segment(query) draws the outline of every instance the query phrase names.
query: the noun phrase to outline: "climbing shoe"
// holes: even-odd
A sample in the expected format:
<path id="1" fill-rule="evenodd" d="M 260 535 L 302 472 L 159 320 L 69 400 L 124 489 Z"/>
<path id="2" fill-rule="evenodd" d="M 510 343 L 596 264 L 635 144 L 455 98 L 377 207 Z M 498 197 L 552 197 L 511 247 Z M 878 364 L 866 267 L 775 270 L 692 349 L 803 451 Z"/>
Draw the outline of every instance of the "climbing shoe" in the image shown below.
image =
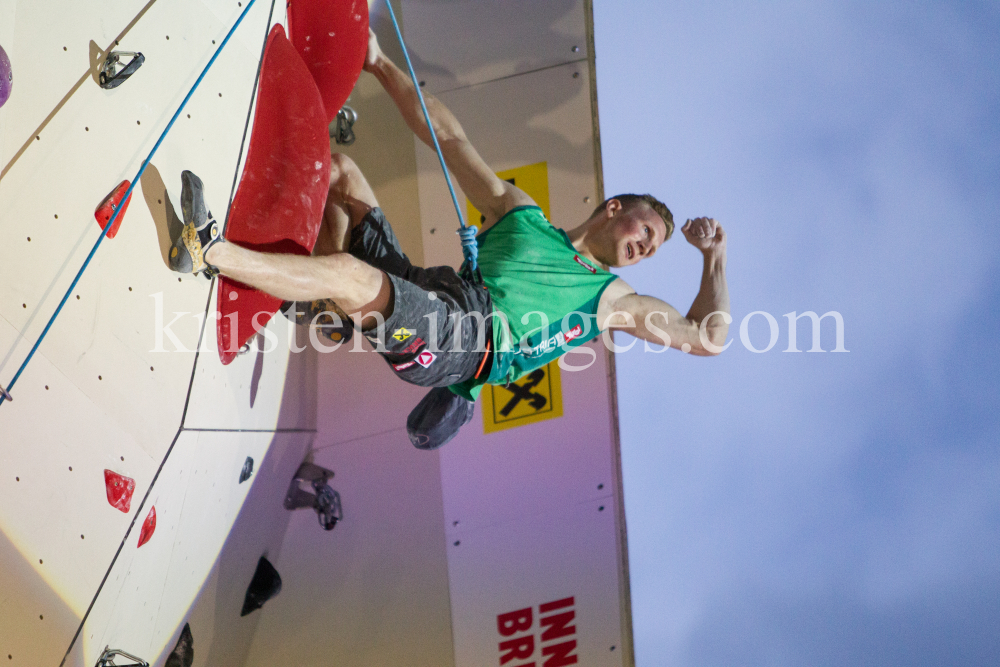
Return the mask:
<path id="1" fill-rule="evenodd" d="M 431 450 L 441 447 L 457 435 L 462 426 L 471 421 L 474 415 L 474 403 L 454 393 L 447 387 L 438 387 L 432 389 L 411 411 L 406 421 L 407 432 L 412 444 L 418 449 Z"/>
<path id="2" fill-rule="evenodd" d="M 354 331 L 353 323 L 349 316 L 331 299 L 320 299 L 309 302 L 285 301 L 281 308 L 281 312 L 290 320 L 300 325 L 306 326 L 315 325 L 321 335 L 332 341 L 337 343 L 350 341 Z"/>
<path id="3" fill-rule="evenodd" d="M 184 273 L 202 273 L 209 278 L 219 274 L 219 270 L 205 262 L 204 256 L 210 247 L 221 240 L 220 225 L 205 207 L 202 181 L 190 171 L 184 171 L 181 176 L 182 180 L 181 206 L 184 223 L 180 235 L 174 240 L 169 256 L 169 265 L 172 270 Z"/>

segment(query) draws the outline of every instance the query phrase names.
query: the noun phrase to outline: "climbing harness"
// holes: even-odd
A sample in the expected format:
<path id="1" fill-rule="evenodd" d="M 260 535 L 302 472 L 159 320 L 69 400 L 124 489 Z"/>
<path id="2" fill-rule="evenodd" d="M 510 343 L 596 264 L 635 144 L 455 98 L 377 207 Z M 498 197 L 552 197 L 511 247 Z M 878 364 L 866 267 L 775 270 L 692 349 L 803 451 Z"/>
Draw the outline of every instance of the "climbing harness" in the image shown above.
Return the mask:
<path id="1" fill-rule="evenodd" d="M 476 240 L 478 229 L 475 225 L 466 225 L 457 198 L 431 119 L 406 47 L 391 2 L 387 0 L 386 5 L 391 19 L 423 112 L 434 146 L 446 180 L 460 224 L 459 234 L 463 252 L 467 264 L 467 268 L 476 282 L 481 283 L 482 279 L 477 263 L 478 251 Z"/>
<path id="2" fill-rule="evenodd" d="M 107 228 L 114 229 L 116 221 L 125 207 L 117 207 L 106 228 L 99 236 L 56 309 L 6 389 L 0 396 L 0 405 L 11 397 L 10 392 L 20 377 L 62 310 L 104 239 L 108 234 Z M 122 200 L 128 200 L 150 162 L 192 96 L 238 27 L 254 4 L 256 0 L 250 0 L 201 73 L 169 122 L 133 179 L 132 183 L 122 197 Z"/>

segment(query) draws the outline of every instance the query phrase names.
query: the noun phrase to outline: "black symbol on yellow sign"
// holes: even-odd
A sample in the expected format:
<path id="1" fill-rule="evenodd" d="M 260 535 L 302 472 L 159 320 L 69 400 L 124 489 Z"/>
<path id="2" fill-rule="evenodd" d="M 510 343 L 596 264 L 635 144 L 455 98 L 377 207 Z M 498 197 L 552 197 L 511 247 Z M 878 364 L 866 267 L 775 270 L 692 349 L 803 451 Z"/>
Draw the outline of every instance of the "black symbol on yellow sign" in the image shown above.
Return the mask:
<path id="1" fill-rule="evenodd" d="M 537 369 L 531 373 L 523 384 L 512 383 L 502 387 L 514 395 L 498 413 L 504 417 L 509 417 L 512 411 L 523 401 L 527 401 L 536 412 L 544 408 L 549 400 L 542 394 L 531 391 L 545 378 L 545 369 Z"/>
<path id="2" fill-rule="evenodd" d="M 558 361 L 554 361 L 541 368 L 535 370 L 513 383 L 506 385 L 487 385 L 482 395 L 483 400 L 484 432 L 488 433 L 562 416 L 563 410 L 561 392 L 561 379 Z"/>

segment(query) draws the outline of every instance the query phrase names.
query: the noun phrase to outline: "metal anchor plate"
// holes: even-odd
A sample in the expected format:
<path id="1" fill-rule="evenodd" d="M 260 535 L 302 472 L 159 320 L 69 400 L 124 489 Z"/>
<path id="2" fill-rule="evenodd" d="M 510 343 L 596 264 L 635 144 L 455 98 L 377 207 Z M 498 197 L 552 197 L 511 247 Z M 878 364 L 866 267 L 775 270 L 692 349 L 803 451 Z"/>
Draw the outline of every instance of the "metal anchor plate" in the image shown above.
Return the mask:
<path id="1" fill-rule="evenodd" d="M 326 530 L 332 530 L 343 517 L 341 499 L 339 493 L 330 487 L 327 482 L 335 473 L 309 462 L 304 462 L 298 470 L 292 480 L 284 502 L 284 507 L 289 510 L 304 508 L 313 508 L 317 513 L 320 525 Z M 299 485 L 299 481 L 311 483 L 313 493 L 302 489 Z"/>
<path id="2" fill-rule="evenodd" d="M 149 667 L 149 663 L 135 656 L 118 649 L 110 649 L 110 647 L 106 647 L 99 659 L 96 667 Z M 127 664 L 120 664 L 115 662 L 115 656 L 119 656 L 134 662 Z"/>

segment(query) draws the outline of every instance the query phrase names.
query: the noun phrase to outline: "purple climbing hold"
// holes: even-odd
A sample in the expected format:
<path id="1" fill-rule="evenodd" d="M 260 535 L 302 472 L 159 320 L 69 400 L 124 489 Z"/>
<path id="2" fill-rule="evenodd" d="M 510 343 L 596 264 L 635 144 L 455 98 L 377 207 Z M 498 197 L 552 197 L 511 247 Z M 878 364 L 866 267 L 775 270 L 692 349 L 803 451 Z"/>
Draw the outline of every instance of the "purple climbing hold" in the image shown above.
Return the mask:
<path id="1" fill-rule="evenodd" d="M 4 105 L 10 96 L 12 89 L 12 85 L 13 77 L 11 63 L 4 49 L 0 45 L 0 108 Z"/>

